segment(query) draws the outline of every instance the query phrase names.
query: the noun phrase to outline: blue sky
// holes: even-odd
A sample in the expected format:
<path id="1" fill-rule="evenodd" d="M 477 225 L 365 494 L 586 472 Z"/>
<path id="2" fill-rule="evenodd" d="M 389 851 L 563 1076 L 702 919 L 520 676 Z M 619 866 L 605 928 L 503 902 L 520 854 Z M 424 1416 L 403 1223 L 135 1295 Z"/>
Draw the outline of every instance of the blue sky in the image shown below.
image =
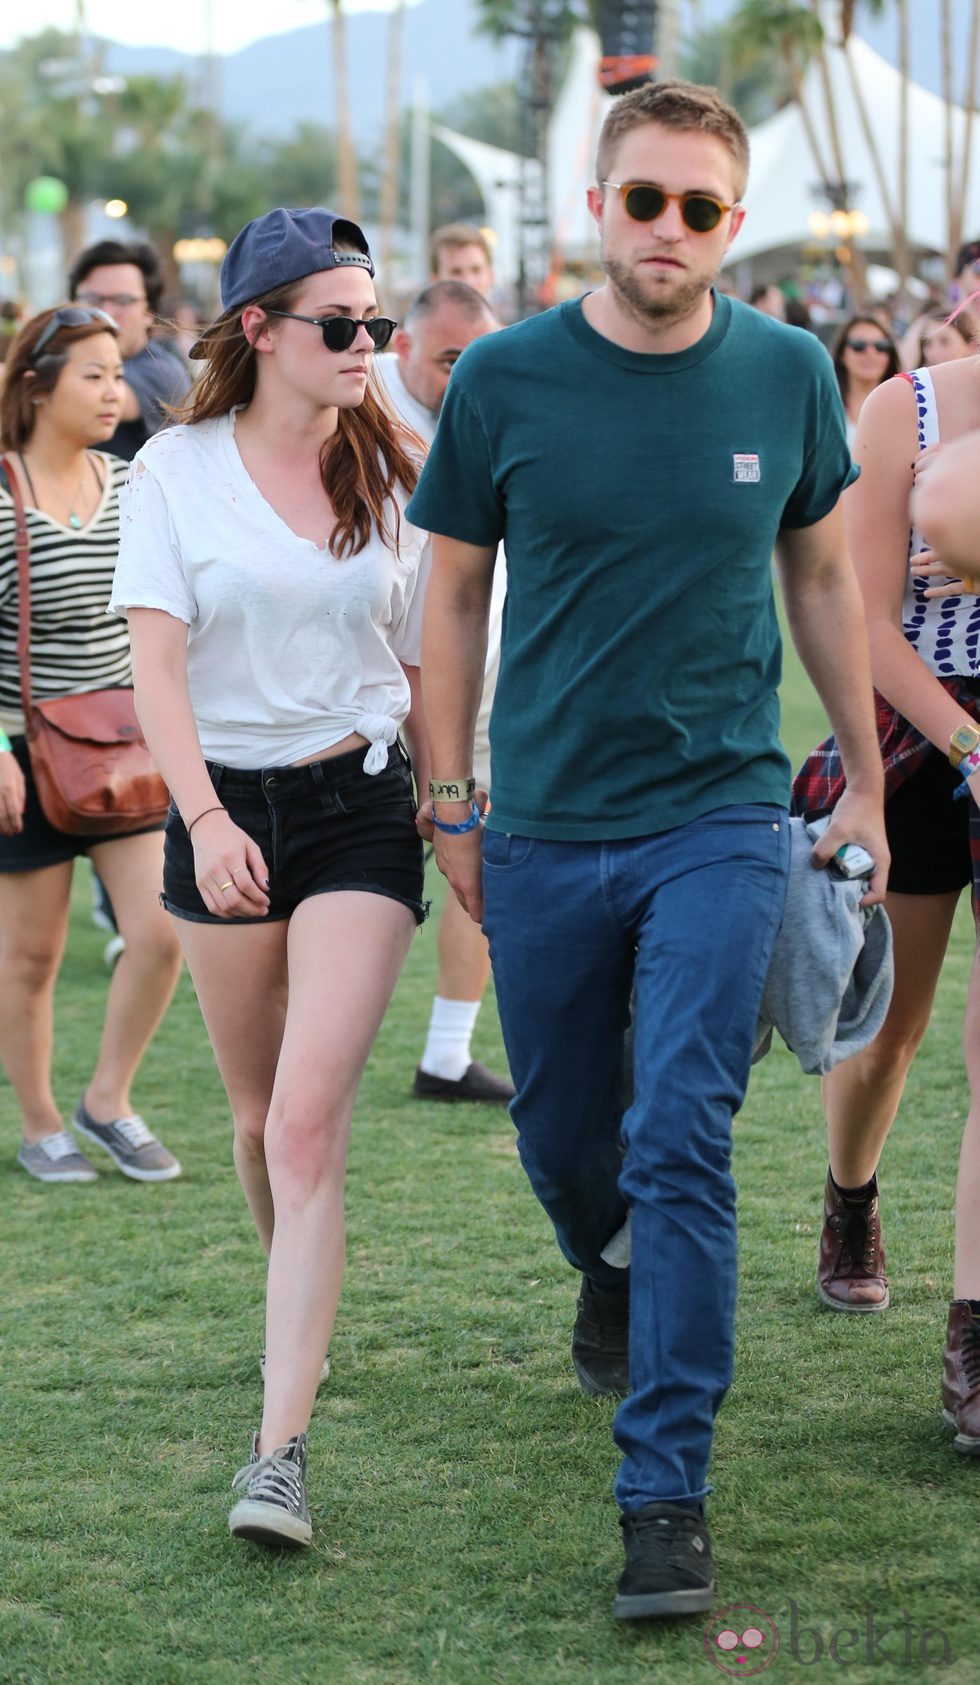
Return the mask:
<path id="1" fill-rule="evenodd" d="M 206 43 L 206 0 L 167 0 L 164 5 L 144 6 L 129 0 L 86 0 L 85 10 L 88 29 L 92 34 L 131 44 L 174 47 L 195 55 L 204 52 Z M 211 0 L 213 43 L 216 52 L 231 53 L 261 37 L 284 32 L 322 20 L 328 11 L 324 0 L 276 0 L 272 8 L 266 0 Z M 31 0 L 27 26 L 23 9 L 12 5 L 0 7 L 0 47 L 9 47 L 25 34 L 35 34 L 48 25 L 71 32 L 76 19 L 76 0 Z M 347 12 L 390 10 L 394 0 L 346 0 Z M 419 0 L 408 0 L 410 6 Z"/>

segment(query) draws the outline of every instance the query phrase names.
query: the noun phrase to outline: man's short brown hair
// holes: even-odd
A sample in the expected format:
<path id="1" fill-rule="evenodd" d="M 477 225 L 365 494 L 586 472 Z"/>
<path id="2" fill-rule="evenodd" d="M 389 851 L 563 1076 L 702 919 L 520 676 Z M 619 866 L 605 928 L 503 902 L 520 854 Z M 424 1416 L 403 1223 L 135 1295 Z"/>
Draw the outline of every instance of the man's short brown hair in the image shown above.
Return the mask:
<path id="1" fill-rule="evenodd" d="M 596 174 L 599 185 L 608 178 L 619 143 L 628 132 L 649 122 L 656 122 L 666 127 L 715 135 L 728 147 L 735 165 L 735 198 L 744 195 L 749 169 L 749 143 L 747 130 L 737 113 L 715 88 L 680 80 L 653 81 L 616 98 L 603 123 L 597 147 Z"/>
<path id="2" fill-rule="evenodd" d="M 471 245 L 479 245 L 488 263 L 492 268 L 493 259 L 489 242 L 480 228 L 474 225 L 459 222 L 442 225 L 431 234 L 429 252 L 430 272 L 436 274 L 439 267 L 439 260 L 443 251 L 459 249 Z"/>

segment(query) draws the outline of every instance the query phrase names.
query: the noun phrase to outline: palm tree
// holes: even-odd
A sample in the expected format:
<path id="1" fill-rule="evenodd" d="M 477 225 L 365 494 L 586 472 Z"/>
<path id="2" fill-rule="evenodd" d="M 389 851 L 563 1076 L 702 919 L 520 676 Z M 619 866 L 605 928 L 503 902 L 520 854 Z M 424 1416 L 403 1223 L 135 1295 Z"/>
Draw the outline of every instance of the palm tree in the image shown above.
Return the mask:
<path id="1" fill-rule="evenodd" d="M 800 0 L 742 0 L 730 21 L 731 41 L 736 64 L 750 64 L 760 54 L 766 55 L 774 52 L 781 61 L 795 100 L 799 108 L 808 145 L 823 186 L 833 201 L 837 191 L 837 184 L 823 154 L 804 93 L 804 75 L 811 56 L 822 45 L 823 31 L 820 19 Z"/>
<path id="2" fill-rule="evenodd" d="M 899 290 L 903 293 L 910 272 L 911 260 L 907 236 L 907 137 L 908 67 L 905 63 L 900 95 L 899 183 L 897 199 L 889 181 L 851 49 L 851 36 L 856 18 L 858 0 L 841 0 L 839 21 L 841 46 L 855 104 L 891 235 L 894 259 L 900 280 Z M 865 10 L 874 15 L 882 15 L 889 0 L 864 0 Z M 899 0 L 900 12 L 905 10 L 906 0 Z M 907 36 L 907 11 L 904 28 Z"/>
<path id="3" fill-rule="evenodd" d="M 400 90 L 405 11 L 405 0 L 398 0 L 390 15 L 387 34 L 386 113 L 384 144 L 384 160 L 380 205 L 381 239 L 380 263 L 383 276 L 389 276 L 394 242 L 394 231 L 397 218 L 401 168 L 401 146 L 402 132 Z"/>
<path id="4" fill-rule="evenodd" d="M 972 131 L 977 93 L 978 65 L 980 58 L 980 0 L 972 0 L 965 107 L 966 112 L 962 166 L 957 174 L 957 190 L 954 196 L 954 212 L 953 225 L 950 232 L 949 249 L 951 259 L 962 243 L 964 234 L 963 219 L 969 183 Z"/>
<path id="5" fill-rule="evenodd" d="M 356 221 L 360 214 L 356 155 L 351 131 L 349 97 L 346 19 L 343 0 L 327 0 L 331 11 L 337 146 L 339 166 L 339 194 L 340 208 L 343 214 Z"/>

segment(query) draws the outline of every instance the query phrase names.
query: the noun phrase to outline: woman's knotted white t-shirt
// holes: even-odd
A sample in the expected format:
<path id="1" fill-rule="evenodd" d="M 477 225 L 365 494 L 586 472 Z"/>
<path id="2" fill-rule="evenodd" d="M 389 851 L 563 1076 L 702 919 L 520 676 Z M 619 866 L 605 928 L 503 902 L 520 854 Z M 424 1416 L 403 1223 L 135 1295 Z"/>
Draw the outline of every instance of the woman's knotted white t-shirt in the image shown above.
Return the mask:
<path id="1" fill-rule="evenodd" d="M 429 559 L 428 535 L 404 519 L 405 494 L 397 490 L 398 546 L 375 531 L 361 552 L 341 558 L 294 533 L 264 498 L 246 471 L 234 438 L 234 413 L 201 424 L 175 426 L 152 437 L 137 455 L 121 499 L 120 549 L 109 612 L 121 614 L 136 606 L 161 610 L 188 624 L 187 665 L 189 690 L 203 752 L 207 760 L 247 770 L 293 764 L 358 733 L 370 742 L 363 766 L 370 774 L 381 770 L 411 703 L 403 665 L 419 664 L 422 606 Z M 396 528 L 394 503 L 388 521 Z"/>

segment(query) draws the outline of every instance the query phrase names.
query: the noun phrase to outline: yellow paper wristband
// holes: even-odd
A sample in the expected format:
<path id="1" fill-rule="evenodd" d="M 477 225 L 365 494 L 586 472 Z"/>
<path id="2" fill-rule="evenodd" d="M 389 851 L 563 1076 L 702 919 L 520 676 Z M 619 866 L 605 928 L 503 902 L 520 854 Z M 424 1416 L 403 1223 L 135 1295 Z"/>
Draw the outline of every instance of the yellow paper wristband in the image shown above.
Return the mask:
<path id="1" fill-rule="evenodd" d="M 476 784 L 474 776 L 450 781 L 429 780 L 429 795 L 431 800 L 447 802 L 458 801 L 472 801 L 475 793 Z"/>

